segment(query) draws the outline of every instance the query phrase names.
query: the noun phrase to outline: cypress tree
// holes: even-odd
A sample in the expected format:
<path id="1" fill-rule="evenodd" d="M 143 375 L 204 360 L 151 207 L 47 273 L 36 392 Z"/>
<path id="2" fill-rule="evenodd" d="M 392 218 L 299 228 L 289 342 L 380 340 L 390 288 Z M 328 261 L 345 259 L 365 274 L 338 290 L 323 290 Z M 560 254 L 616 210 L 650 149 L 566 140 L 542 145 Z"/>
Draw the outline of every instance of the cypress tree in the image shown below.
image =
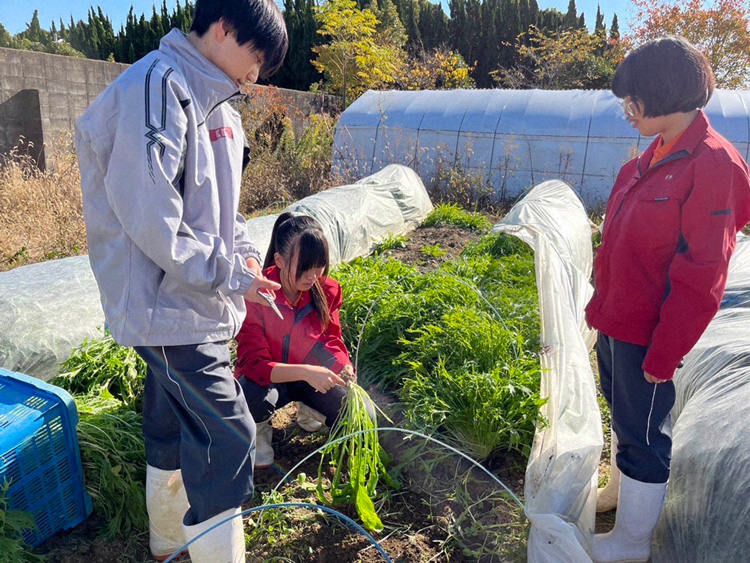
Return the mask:
<path id="1" fill-rule="evenodd" d="M 609 35 L 610 39 L 616 41 L 620 39 L 619 25 L 618 20 L 617 14 L 614 15 L 610 29 L 610 33 Z"/>
<path id="2" fill-rule="evenodd" d="M 602 31 L 606 31 L 606 27 L 604 23 L 604 16 L 600 9 L 600 5 L 597 5 L 597 11 L 595 25 L 594 32 Z"/>
<path id="3" fill-rule="evenodd" d="M 577 26 L 578 22 L 578 17 L 576 5 L 575 0 L 569 0 L 568 8 L 563 20 L 563 26 L 568 29 L 573 29 Z"/>
<path id="4" fill-rule="evenodd" d="M 576 26 L 580 29 L 586 29 L 585 14 L 583 13 L 582 12 L 578 20 L 578 25 Z"/>

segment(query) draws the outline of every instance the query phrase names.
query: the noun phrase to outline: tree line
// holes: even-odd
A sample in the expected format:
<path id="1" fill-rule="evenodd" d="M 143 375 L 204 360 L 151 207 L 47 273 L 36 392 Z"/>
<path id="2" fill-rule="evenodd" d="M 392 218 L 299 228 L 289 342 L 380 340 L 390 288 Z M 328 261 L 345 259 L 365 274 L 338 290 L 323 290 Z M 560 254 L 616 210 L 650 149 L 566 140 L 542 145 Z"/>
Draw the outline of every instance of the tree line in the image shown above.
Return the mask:
<path id="1" fill-rule="evenodd" d="M 450 0 L 448 17 L 441 5 L 425 0 L 356 0 L 357 9 L 371 13 L 377 18 L 378 32 L 385 30 L 396 35 L 391 37 L 414 61 L 422 61 L 426 66 L 445 63 L 431 61 L 437 53 L 466 69 L 473 83 L 482 88 L 497 85 L 500 71 L 517 67 L 525 58 L 518 46 L 531 47 L 534 40 L 528 33 L 531 28 L 548 37 L 577 30 L 589 36 L 584 14 L 579 14 L 574 0 L 570 0 L 566 13 L 551 8 L 540 9 L 536 0 Z M 110 18 L 98 7 L 91 7 L 86 20 L 53 21 L 47 29 L 43 28 L 36 10 L 25 30 L 13 36 L 0 24 L 0 47 L 19 48 L 126 63 L 132 63 L 157 47 L 161 37 L 174 27 L 188 32 L 193 17 L 194 5 L 190 0 L 179 1 L 171 12 L 163 0 L 160 10 L 154 7 L 150 17 L 136 15 L 132 7 L 123 26 L 116 32 Z M 325 69 L 311 63 L 317 50 L 331 41 L 331 36 L 321 32 L 325 25 L 319 14 L 326 7 L 313 0 L 284 0 L 283 10 L 290 38 L 289 54 L 283 66 L 271 82 L 281 87 L 306 90 L 323 80 Z M 604 37 L 602 48 L 606 48 L 607 39 L 617 41 L 620 35 L 618 20 L 614 13 L 608 32 L 603 15 L 598 9 L 594 33 Z"/>

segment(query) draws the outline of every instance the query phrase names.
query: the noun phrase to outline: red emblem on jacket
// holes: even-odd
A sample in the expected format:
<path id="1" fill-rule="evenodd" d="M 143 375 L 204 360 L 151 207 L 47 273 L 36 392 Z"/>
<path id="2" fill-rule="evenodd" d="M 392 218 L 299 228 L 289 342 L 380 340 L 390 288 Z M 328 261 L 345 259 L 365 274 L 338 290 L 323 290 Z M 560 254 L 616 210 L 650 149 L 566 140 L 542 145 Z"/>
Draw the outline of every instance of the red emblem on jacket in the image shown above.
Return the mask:
<path id="1" fill-rule="evenodd" d="M 218 139 L 226 138 L 233 139 L 234 137 L 231 127 L 219 127 L 221 128 L 213 129 L 209 130 L 211 143 L 220 140 Z"/>

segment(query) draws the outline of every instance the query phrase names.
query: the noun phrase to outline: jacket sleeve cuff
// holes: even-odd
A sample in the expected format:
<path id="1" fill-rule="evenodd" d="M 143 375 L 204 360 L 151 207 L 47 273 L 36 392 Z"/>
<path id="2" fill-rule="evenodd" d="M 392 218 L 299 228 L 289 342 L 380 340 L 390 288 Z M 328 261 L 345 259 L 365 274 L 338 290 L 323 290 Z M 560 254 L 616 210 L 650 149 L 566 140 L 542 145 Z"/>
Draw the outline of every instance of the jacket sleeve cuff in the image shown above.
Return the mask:
<path id="1" fill-rule="evenodd" d="M 246 268 L 244 269 L 237 269 L 234 274 L 235 279 L 236 283 L 235 287 L 237 287 L 237 293 L 243 295 L 247 292 L 255 278 L 255 272 Z"/>
<path id="2" fill-rule="evenodd" d="M 268 386 L 271 382 L 271 372 L 278 362 L 272 362 L 259 362 L 254 364 L 250 370 L 244 369 L 242 375 L 261 386 Z"/>
<path id="3" fill-rule="evenodd" d="M 645 372 L 657 378 L 665 380 L 670 380 L 673 378 L 675 371 L 679 365 L 681 360 L 675 362 L 667 360 L 663 358 L 659 358 L 649 350 L 647 353 L 643 363 L 642 368 Z"/>

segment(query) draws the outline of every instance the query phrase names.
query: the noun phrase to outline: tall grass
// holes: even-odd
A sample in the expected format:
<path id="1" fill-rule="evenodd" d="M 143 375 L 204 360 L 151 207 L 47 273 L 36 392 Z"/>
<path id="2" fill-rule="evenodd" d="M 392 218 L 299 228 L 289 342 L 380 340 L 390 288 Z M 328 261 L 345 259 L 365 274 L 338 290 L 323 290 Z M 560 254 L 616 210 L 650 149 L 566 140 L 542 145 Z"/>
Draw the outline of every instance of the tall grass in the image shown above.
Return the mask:
<path id="1" fill-rule="evenodd" d="M 87 246 L 83 218 L 79 171 L 69 136 L 45 148 L 55 164 L 54 170 L 41 171 L 29 153 L 30 147 L 22 142 L 8 154 L 0 157 L 0 257 L 0 271 L 35 262 L 87 253 Z"/>

